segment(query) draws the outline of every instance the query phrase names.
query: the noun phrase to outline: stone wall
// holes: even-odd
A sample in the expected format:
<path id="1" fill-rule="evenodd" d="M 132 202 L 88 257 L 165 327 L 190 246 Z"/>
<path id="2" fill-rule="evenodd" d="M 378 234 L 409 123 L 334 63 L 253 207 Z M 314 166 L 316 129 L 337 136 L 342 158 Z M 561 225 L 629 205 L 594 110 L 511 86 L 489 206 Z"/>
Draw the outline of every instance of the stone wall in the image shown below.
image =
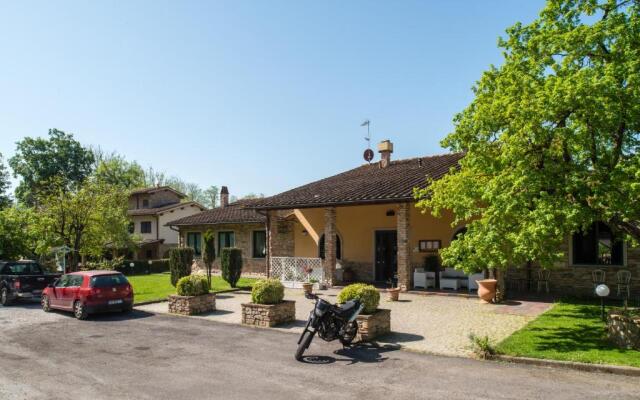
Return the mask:
<path id="1" fill-rule="evenodd" d="M 242 304 L 242 324 L 263 327 L 272 327 L 284 323 L 295 321 L 295 302 L 286 300 L 281 303 L 270 305 L 247 303 Z"/>
<path id="2" fill-rule="evenodd" d="M 362 314 L 358 316 L 356 320 L 358 324 L 358 333 L 356 340 L 367 342 L 385 334 L 390 333 L 391 329 L 390 318 L 390 310 L 386 309 L 378 309 L 374 314 L 366 315 Z"/>
<path id="3" fill-rule="evenodd" d="M 168 298 L 168 309 L 170 313 L 185 315 L 194 315 L 214 311 L 216 310 L 216 297 L 215 293 L 209 293 L 209 294 L 197 296 L 188 296 L 170 295 Z"/>
<path id="4" fill-rule="evenodd" d="M 594 297 L 594 290 L 591 272 L 597 269 L 606 271 L 605 282 L 611 290 L 611 297 L 617 298 L 617 286 L 616 273 L 621 270 L 627 270 L 631 272 L 631 294 L 630 299 L 637 299 L 640 295 L 640 249 L 627 247 L 627 265 L 621 266 L 602 265 L 598 266 L 575 266 L 570 262 L 569 245 L 568 240 L 561 248 L 565 255 L 563 261 L 556 264 L 550 271 L 549 284 L 551 293 L 583 297 Z M 521 281 L 521 286 L 525 286 L 529 275 L 531 283 L 531 290 L 536 292 L 537 286 L 539 266 L 533 264 L 528 274 L 526 266 L 519 268 L 511 268 L 506 272 L 507 296 L 512 296 L 517 293 L 517 282 Z M 545 290 L 544 286 L 541 290 Z"/>
<path id="5" fill-rule="evenodd" d="M 607 323 L 608 337 L 610 341 L 620 348 L 640 350 L 640 312 L 634 316 L 627 316 L 623 315 L 622 310 L 613 310 L 609 312 Z"/>

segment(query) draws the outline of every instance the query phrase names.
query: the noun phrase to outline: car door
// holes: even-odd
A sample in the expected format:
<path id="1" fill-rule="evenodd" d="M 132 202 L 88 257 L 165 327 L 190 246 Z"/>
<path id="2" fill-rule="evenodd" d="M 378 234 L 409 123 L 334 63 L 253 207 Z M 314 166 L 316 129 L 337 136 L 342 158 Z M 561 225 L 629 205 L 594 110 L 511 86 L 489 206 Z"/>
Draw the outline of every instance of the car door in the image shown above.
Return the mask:
<path id="1" fill-rule="evenodd" d="M 67 284 L 70 276 L 68 275 L 64 275 L 55 281 L 51 291 L 49 300 L 50 302 L 50 306 L 54 308 L 59 308 L 63 307 L 63 296 L 64 288 Z"/>
<path id="2" fill-rule="evenodd" d="M 69 279 L 68 284 L 64 287 L 62 299 L 63 299 L 63 307 L 67 309 L 72 309 L 74 303 L 78 296 L 79 291 L 82 284 L 83 279 L 83 275 L 77 275 L 73 274 L 69 275 Z"/>

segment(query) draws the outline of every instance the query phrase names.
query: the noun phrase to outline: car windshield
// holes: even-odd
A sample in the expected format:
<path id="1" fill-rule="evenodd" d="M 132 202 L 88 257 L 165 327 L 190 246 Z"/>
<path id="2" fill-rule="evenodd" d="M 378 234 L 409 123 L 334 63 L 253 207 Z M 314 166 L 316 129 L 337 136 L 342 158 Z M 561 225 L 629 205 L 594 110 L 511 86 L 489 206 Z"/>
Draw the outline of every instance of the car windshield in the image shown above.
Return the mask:
<path id="1" fill-rule="evenodd" d="M 42 274 L 42 270 L 39 264 L 35 263 L 15 263 L 9 264 L 5 268 L 6 273 L 12 275 L 37 275 Z"/>
<path id="2" fill-rule="evenodd" d="M 111 275 L 100 275 L 92 277 L 90 283 L 91 287 L 98 288 L 116 286 L 127 284 L 128 282 L 124 275 L 120 274 L 113 274 Z"/>

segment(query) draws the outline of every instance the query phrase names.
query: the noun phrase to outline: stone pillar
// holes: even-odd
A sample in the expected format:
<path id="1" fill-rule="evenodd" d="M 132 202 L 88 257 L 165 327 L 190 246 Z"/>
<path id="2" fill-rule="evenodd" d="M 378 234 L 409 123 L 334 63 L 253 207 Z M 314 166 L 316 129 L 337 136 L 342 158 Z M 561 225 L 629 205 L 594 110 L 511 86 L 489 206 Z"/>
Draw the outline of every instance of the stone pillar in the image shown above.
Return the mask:
<path id="1" fill-rule="evenodd" d="M 332 286 L 336 283 L 335 274 L 337 258 L 336 257 L 336 207 L 329 207 L 325 208 L 324 217 L 324 230 L 325 244 L 323 266 L 325 274 L 325 277 L 328 281 L 328 285 Z"/>
<path id="2" fill-rule="evenodd" d="M 271 257 L 277 256 L 276 251 L 276 243 L 278 235 L 278 227 L 276 211 L 268 211 L 266 216 L 267 220 L 266 222 L 267 238 L 267 277 L 271 277 Z"/>
<path id="3" fill-rule="evenodd" d="M 398 282 L 398 287 L 405 291 L 411 288 L 411 280 L 412 276 L 411 265 L 411 253 L 409 232 L 410 230 L 410 203 L 402 203 L 398 205 L 397 220 L 397 260 Z"/>

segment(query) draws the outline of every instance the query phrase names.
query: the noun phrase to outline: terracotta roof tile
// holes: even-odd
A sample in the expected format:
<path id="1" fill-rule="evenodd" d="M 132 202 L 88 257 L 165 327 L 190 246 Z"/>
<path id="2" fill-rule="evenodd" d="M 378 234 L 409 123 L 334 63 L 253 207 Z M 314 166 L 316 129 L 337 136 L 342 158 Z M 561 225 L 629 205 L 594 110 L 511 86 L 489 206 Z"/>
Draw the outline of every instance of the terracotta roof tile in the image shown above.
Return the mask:
<path id="1" fill-rule="evenodd" d="M 196 214 L 172 221 L 165 225 L 172 226 L 229 224 L 240 223 L 265 223 L 265 217 L 257 212 L 253 209 L 246 208 L 244 207 L 252 203 L 256 200 L 252 199 L 250 200 L 240 200 L 229 205 L 223 208 L 219 207 Z"/>
<path id="2" fill-rule="evenodd" d="M 458 166 L 458 162 L 463 156 L 462 152 L 393 161 L 385 168 L 381 168 L 378 163 L 363 166 L 317 181 L 290 190 L 264 199 L 259 199 L 250 206 L 257 209 L 279 209 L 304 208 L 337 205 L 377 203 L 386 203 L 413 200 L 413 188 L 425 186 L 427 176 L 433 179 L 438 179 L 445 175 L 450 169 Z"/>
<path id="3" fill-rule="evenodd" d="M 171 204 L 162 206 L 161 207 L 149 208 L 131 209 L 127 211 L 128 215 L 132 216 L 155 215 L 165 211 L 180 207 L 194 206 L 200 209 L 201 211 L 205 209 L 205 207 L 194 201 L 190 201 L 188 202 L 175 203 Z"/>

